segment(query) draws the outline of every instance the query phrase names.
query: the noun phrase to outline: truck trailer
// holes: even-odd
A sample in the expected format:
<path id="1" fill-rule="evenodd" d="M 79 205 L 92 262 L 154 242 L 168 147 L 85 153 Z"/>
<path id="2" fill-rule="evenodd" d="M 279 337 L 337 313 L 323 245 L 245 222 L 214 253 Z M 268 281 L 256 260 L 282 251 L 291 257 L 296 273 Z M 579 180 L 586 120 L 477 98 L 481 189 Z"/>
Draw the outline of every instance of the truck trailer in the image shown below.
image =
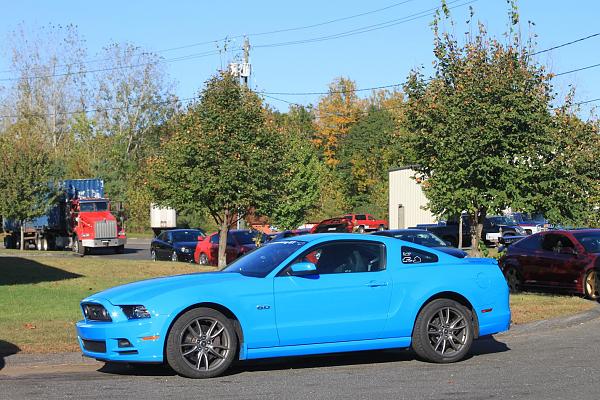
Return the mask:
<path id="1" fill-rule="evenodd" d="M 93 248 L 106 247 L 114 248 L 115 252 L 122 253 L 126 242 L 126 234 L 119 224 L 116 217 L 110 212 L 110 201 L 104 197 L 104 182 L 100 179 L 63 180 L 59 185 L 57 199 L 44 215 L 24 223 L 24 248 L 34 247 L 38 250 L 63 250 L 69 247 L 75 252 L 83 256 Z M 9 248 L 20 248 L 21 234 L 21 227 L 19 221 L 3 219 L 3 231 L 7 234 L 4 239 L 4 247 Z"/>

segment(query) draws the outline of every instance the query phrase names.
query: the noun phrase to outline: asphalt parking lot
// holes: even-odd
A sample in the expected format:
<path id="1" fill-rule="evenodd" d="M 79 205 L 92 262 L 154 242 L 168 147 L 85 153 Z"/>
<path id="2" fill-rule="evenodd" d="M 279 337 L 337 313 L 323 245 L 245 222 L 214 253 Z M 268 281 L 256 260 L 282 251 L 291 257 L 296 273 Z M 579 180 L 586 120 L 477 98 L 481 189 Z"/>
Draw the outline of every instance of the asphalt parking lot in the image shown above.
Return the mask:
<path id="1" fill-rule="evenodd" d="M 49 365 L 47 355 L 30 356 L 27 362 L 7 358 L 5 368 L 0 371 L 0 398 L 12 399 L 31 398 L 129 398 L 162 399 L 166 398 L 273 399 L 509 399 L 597 399 L 600 391 L 600 347 L 597 342 L 600 325 L 600 312 L 596 309 L 591 317 L 582 320 L 572 319 L 563 324 L 535 323 L 513 329 L 509 333 L 476 341 L 470 358 L 455 364 L 442 365 L 425 363 L 415 359 L 411 351 L 401 350 L 364 352 L 296 358 L 273 359 L 240 363 L 228 375 L 208 380 L 190 380 L 175 375 L 170 369 L 160 366 L 131 367 L 126 365 L 111 365 L 85 360 L 75 354 L 65 354 L 61 365 Z"/>
<path id="2" fill-rule="evenodd" d="M 101 257 L 114 259 L 150 260 L 150 245 L 151 239 L 144 239 L 132 238 L 127 241 L 123 254 L 115 254 L 113 249 L 107 248 L 102 248 L 94 249 L 90 255 L 86 255 L 86 257 Z"/>

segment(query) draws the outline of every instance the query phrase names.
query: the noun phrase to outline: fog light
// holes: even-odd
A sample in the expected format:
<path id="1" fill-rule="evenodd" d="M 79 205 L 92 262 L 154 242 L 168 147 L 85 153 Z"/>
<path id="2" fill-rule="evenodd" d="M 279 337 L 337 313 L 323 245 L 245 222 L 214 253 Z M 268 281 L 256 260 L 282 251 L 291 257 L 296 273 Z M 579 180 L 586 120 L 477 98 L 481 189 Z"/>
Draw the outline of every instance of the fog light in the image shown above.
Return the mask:
<path id="1" fill-rule="evenodd" d="M 132 347 L 132 346 L 129 340 L 125 339 L 118 339 L 118 347 L 121 348 Z"/>

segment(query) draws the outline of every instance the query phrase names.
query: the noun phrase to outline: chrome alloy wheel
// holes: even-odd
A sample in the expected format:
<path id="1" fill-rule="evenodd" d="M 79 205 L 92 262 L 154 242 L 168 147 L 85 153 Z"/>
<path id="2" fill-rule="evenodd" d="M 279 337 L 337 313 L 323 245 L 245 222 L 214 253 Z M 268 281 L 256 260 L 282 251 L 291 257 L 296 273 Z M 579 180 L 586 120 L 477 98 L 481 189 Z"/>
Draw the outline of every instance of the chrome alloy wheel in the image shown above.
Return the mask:
<path id="1" fill-rule="evenodd" d="M 435 352 L 442 356 L 450 356 L 454 353 L 460 352 L 466 344 L 468 332 L 466 317 L 457 309 L 450 307 L 445 307 L 440 309 L 437 313 L 432 316 L 428 322 L 427 335 L 428 333 L 429 343 Z"/>
<path id="2" fill-rule="evenodd" d="M 180 337 L 180 348 L 181 356 L 188 365 L 198 371 L 210 371 L 219 368 L 223 363 L 231 350 L 231 340 L 228 330 L 218 320 L 208 317 L 193 319 L 182 331 Z"/>
<path id="3" fill-rule="evenodd" d="M 584 284 L 585 288 L 585 296 L 593 300 L 597 299 L 599 296 L 597 285 L 597 273 L 595 270 L 591 270 L 586 274 Z"/>

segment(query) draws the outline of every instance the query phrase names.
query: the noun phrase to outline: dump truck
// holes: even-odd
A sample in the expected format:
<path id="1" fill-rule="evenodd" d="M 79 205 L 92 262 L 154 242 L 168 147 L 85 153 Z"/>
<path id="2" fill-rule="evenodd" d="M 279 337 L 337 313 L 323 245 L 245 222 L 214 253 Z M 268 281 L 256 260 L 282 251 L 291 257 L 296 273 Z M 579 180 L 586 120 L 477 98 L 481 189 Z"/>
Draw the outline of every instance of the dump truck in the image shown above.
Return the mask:
<path id="1" fill-rule="evenodd" d="M 24 248 L 34 248 L 38 250 L 63 250 L 69 247 L 75 252 L 83 256 L 95 248 L 112 248 L 118 253 L 123 253 L 126 242 L 126 235 L 115 216 L 111 213 L 109 200 L 104 197 L 104 182 L 100 179 L 75 179 L 61 181 L 57 189 L 58 193 L 55 201 L 44 215 L 24 223 Z M 20 248 L 21 234 L 21 222 L 4 218 L 2 226 L 3 230 L 6 234 L 3 245 L 7 248 Z"/>

